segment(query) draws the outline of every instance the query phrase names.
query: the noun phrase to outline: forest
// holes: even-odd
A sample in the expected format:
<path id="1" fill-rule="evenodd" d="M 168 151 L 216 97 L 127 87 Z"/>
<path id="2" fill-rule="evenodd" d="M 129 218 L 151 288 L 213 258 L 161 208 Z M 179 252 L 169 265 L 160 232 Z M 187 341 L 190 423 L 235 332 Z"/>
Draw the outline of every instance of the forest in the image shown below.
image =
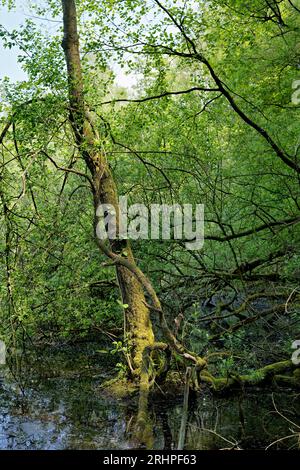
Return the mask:
<path id="1" fill-rule="evenodd" d="M 243 449 L 300 449 L 300 443 L 300 77 L 300 0 L 2 0 L 0 34 L 3 50 L 15 57 L 24 79 L 3 76 L 0 83 L 0 364 L 0 449 Z M 16 28 L 5 23 L 6 16 L 20 12 Z M 124 205 L 130 230 L 124 233 Z"/>

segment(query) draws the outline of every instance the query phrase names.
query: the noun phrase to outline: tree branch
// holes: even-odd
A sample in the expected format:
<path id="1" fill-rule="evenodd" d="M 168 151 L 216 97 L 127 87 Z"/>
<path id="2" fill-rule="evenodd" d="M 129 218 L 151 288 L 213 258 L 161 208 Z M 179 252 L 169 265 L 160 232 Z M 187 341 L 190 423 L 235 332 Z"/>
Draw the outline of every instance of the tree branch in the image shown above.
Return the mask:
<path id="1" fill-rule="evenodd" d="M 80 176 L 83 177 L 88 180 L 90 184 L 92 189 L 94 189 L 94 185 L 93 182 L 90 177 L 86 174 L 77 170 L 75 170 L 71 168 L 67 168 L 59 166 L 52 157 L 43 150 L 40 150 L 40 154 L 41 153 L 45 155 L 47 159 L 49 159 L 58 170 L 66 172 L 75 174 Z"/>
<path id="2" fill-rule="evenodd" d="M 181 91 L 168 92 L 168 91 L 163 93 L 159 95 L 137 99 L 117 99 L 104 102 L 100 103 L 102 105 L 110 104 L 119 102 L 140 103 L 147 102 L 147 101 L 159 99 L 167 96 L 187 94 L 195 91 L 216 92 L 220 91 L 219 88 L 212 88 L 198 87 L 194 87 L 189 89 Z"/>

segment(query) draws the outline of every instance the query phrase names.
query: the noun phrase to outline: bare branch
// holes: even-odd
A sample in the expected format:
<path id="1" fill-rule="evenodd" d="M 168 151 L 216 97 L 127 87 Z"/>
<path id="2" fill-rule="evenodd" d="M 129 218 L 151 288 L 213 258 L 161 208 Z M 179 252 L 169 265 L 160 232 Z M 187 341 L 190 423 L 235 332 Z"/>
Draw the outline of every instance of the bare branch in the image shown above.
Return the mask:
<path id="1" fill-rule="evenodd" d="M 40 153 L 44 154 L 53 164 L 58 170 L 66 172 L 75 174 L 80 176 L 83 177 L 88 180 L 93 190 L 94 186 L 93 182 L 91 179 L 88 175 L 84 173 L 77 170 L 75 170 L 71 168 L 67 168 L 59 166 L 52 157 L 43 150 L 40 150 Z"/>
<path id="2" fill-rule="evenodd" d="M 116 99 L 100 103 L 103 105 L 120 102 L 141 103 L 162 98 L 168 96 L 174 95 L 178 95 L 187 94 L 196 91 L 212 92 L 216 92 L 220 91 L 219 88 L 212 88 L 198 87 L 194 87 L 189 89 L 181 91 L 168 92 L 168 91 L 156 96 L 147 97 L 139 99 Z"/>

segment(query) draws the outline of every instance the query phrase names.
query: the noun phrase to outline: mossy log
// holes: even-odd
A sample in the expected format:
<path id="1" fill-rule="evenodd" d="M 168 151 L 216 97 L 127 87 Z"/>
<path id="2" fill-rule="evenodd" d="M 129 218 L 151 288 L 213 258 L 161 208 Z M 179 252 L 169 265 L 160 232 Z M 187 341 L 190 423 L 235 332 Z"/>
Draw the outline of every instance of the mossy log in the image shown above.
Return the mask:
<path id="1" fill-rule="evenodd" d="M 256 370 L 249 374 L 244 375 L 232 374 L 225 378 L 215 378 L 206 370 L 201 371 L 200 376 L 201 381 L 209 384 L 215 392 L 220 392 L 232 388 L 244 386 L 255 386 L 274 383 L 280 384 L 291 385 L 300 388 L 300 382 L 299 365 L 298 367 L 290 360 L 286 360 L 271 364 Z M 285 375 L 283 374 L 294 371 L 293 376 Z"/>

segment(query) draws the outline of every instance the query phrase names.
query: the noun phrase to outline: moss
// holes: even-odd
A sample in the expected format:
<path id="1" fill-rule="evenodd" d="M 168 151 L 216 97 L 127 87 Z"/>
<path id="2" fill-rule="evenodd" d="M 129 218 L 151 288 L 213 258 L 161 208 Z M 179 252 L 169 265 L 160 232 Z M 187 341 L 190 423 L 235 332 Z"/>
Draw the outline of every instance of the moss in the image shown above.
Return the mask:
<path id="1" fill-rule="evenodd" d="M 106 393 L 116 398 L 127 398 L 133 395 L 138 391 L 139 387 L 138 383 L 130 380 L 122 372 L 115 377 L 111 379 L 104 382 L 100 387 L 102 392 Z"/>
<path id="2" fill-rule="evenodd" d="M 293 373 L 293 374 L 296 379 L 297 377 L 300 382 L 300 367 L 299 367 L 295 369 Z"/>
<path id="3" fill-rule="evenodd" d="M 122 298 L 122 302 L 129 306 L 125 309 L 126 327 L 128 338 L 129 352 L 132 363 L 131 365 L 136 375 L 139 375 L 142 365 L 143 352 L 146 347 L 154 343 L 154 335 L 151 322 L 149 309 L 147 308 L 144 294 L 142 286 L 133 274 L 126 268 L 121 266 L 117 266 L 117 272 Z M 128 257 L 133 265 L 134 261 L 129 244 L 127 241 L 126 249 L 128 253 Z"/>
<path id="4" fill-rule="evenodd" d="M 182 392 L 184 385 L 184 381 L 183 376 L 180 372 L 176 371 L 170 371 L 167 375 L 166 380 L 162 388 L 163 391 L 166 391 L 172 394 L 173 393 L 174 395 Z"/>
<path id="5" fill-rule="evenodd" d="M 292 371 L 296 366 L 289 360 L 285 361 L 282 361 L 268 365 L 249 374 L 244 375 L 232 374 L 225 378 L 215 378 L 206 370 L 202 371 L 200 375 L 201 380 L 210 385 L 214 391 L 219 392 L 232 388 L 237 387 L 261 385 L 274 382 L 278 383 L 282 383 L 299 387 L 300 385 L 298 367 L 293 374 L 296 374 L 292 377 L 283 374 L 283 373 Z"/>
<path id="6" fill-rule="evenodd" d="M 275 380 L 277 385 L 281 385 L 282 386 L 296 388 L 296 389 L 300 388 L 300 378 L 294 376 L 280 375 L 276 375 L 274 379 Z"/>

